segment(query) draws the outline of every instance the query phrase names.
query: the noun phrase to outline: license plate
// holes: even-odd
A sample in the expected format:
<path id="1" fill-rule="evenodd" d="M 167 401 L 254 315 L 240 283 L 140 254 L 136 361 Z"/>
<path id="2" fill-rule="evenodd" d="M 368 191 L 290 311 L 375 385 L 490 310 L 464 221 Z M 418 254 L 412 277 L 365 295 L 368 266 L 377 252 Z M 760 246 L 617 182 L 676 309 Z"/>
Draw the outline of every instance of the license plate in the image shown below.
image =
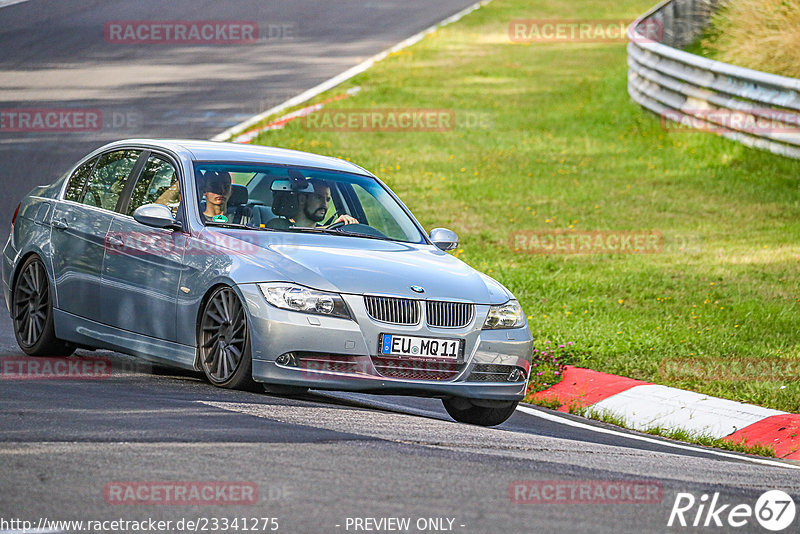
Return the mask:
<path id="1" fill-rule="evenodd" d="M 395 334 L 381 334 L 380 354 L 390 356 L 404 356 L 422 358 L 450 359 L 455 360 L 461 356 L 463 351 L 463 340 L 394 335 Z"/>

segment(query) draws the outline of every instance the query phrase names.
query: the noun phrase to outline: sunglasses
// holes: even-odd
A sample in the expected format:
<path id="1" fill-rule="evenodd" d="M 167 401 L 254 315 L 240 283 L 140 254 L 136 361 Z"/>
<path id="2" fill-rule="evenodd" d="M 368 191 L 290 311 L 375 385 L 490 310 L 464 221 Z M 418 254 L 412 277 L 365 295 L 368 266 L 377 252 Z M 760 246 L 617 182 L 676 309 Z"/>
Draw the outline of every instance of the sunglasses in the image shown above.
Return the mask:
<path id="1" fill-rule="evenodd" d="M 226 195 L 230 194 L 231 190 L 231 185 L 223 183 L 213 182 L 207 184 L 206 188 L 207 192 L 209 192 L 222 195 Z"/>

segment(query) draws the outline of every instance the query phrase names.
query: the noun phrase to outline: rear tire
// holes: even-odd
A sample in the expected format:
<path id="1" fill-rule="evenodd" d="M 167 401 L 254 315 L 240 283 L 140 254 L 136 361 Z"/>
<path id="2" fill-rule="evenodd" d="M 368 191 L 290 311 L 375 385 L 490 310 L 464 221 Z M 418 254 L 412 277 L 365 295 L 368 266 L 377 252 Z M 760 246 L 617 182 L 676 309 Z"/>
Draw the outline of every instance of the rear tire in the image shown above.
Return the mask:
<path id="1" fill-rule="evenodd" d="M 499 402 L 495 401 L 490 402 L 491 406 L 480 406 L 465 398 L 448 398 L 442 400 L 444 406 L 449 415 L 458 422 L 482 426 L 496 426 L 506 421 L 514 412 L 518 404 L 518 401 Z"/>
<path id="2" fill-rule="evenodd" d="M 232 288 L 225 286 L 215 290 L 207 300 L 201 316 L 198 337 L 201 365 L 207 379 L 215 386 L 231 389 L 257 390 L 257 385 L 252 378 L 252 365 L 249 330 L 245 309 L 236 293 Z"/>
<path id="3" fill-rule="evenodd" d="M 33 255 L 25 261 L 17 274 L 12 292 L 12 316 L 14 333 L 19 346 L 27 355 L 38 356 L 64 357 L 74 353 L 75 346 L 56 338 L 55 333 L 51 291 L 48 276 L 44 265 L 38 256 Z"/>

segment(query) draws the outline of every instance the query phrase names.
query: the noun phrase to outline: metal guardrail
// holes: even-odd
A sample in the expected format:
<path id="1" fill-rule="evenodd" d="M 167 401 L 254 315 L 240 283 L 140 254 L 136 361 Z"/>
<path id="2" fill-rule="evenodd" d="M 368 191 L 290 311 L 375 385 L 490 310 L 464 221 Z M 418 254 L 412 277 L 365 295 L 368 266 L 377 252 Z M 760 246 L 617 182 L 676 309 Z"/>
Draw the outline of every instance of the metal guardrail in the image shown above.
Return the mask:
<path id="1" fill-rule="evenodd" d="M 741 143 L 800 160 L 800 80 L 766 73 L 704 58 L 678 49 L 691 43 L 701 34 L 719 0 L 665 0 L 637 19 L 628 29 L 628 93 L 634 101 L 659 115 L 666 126 L 673 125 L 675 129 L 687 128 L 714 132 Z M 652 38 L 654 26 L 659 32 L 658 42 Z"/>

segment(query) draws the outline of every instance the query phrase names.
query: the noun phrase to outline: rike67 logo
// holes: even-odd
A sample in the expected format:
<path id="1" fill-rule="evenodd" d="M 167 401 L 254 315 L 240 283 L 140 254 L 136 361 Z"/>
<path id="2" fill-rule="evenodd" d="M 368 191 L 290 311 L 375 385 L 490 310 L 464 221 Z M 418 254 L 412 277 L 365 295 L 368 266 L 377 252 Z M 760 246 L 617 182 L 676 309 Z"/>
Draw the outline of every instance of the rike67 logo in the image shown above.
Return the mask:
<path id="1" fill-rule="evenodd" d="M 753 524 L 753 518 L 761 527 L 774 532 L 783 531 L 794 524 L 796 509 L 795 503 L 791 496 L 780 490 L 771 490 L 760 495 L 754 506 L 744 504 L 720 503 L 720 495 L 717 491 L 711 496 L 704 494 L 697 500 L 692 493 L 677 493 L 667 524 L 668 527 L 718 527 L 737 528 Z"/>

